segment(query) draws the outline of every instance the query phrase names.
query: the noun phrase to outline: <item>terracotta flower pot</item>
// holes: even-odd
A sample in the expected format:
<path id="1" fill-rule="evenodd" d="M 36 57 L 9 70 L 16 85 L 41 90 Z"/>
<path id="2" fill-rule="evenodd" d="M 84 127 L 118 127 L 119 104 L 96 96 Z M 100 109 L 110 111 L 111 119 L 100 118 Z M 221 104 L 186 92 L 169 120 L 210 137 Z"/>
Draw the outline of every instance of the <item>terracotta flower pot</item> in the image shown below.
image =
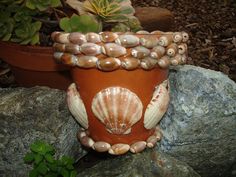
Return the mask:
<path id="1" fill-rule="evenodd" d="M 140 152 L 147 147 L 154 147 L 157 141 L 161 139 L 161 132 L 157 125 L 168 108 L 169 98 L 168 75 L 168 69 L 171 64 L 174 65 L 185 63 L 186 57 L 187 47 L 185 43 L 188 39 L 188 35 L 184 32 L 168 33 L 157 31 L 150 33 L 143 31 L 135 33 L 121 33 L 103 32 L 99 34 L 93 33 L 87 33 L 86 35 L 79 33 L 62 33 L 56 32 L 51 35 L 55 42 L 54 47 L 55 50 L 54 57 L 64 63 L 71 66 L 71 71 L 74 83 L 69 86 L 67 93 L 67 100 L 69 108 L 72 114 L 84 128 L 84 129 L 77 134 L 80 141 L 84 146 L 94 149 L 99 152 L 107 152 L 117 155 L 123 154 L 129 151 L 136 153 Z"/>
<path id="2" fill-rule="evenodd" d="M 65 90 L 72 81 L 70 75 L 68 67 L 64 65 L 56 63 L 53 57 L 53 51 L 52 47 L 27 46 L 12 43 L 4 42 L 0 42 L 0 58 L 10 65 L 12 71 L 16 81 L 19 86 L 30 87 L 38 85 L 43 86 L 48 86 L 54 88 L 61 89 Z"/>

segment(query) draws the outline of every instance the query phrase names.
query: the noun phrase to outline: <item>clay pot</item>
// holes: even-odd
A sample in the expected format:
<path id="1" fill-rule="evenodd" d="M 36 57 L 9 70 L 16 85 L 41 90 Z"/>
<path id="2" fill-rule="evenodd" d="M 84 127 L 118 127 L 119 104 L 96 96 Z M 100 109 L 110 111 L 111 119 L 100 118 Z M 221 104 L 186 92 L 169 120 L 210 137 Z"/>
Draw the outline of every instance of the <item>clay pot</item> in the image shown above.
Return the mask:
<path id="1" fill-rule="evenodd" d="M 52 88 L 62 89 L 65 90 L 72 81 L 70 75 L 68 67 L 64 65 L 56 63 L 53 57 L 53 51 L 52 47 L 27 46 L 20 45 L 12 43 L 4 42 L 0 42 L 0 58 L 10 65 L 12 71 L 16 81 L 19 86 L 30 87 L 38 85 L 43 86 L 48 86 Z"/>
<path id="2" fill-rule="evenodd" d="M 126 34 L 106 32 L 99 34 L 102 41 L 92 43 L 85 40 L 81 43 L 72 43 L 72 39 L 71 34 L 61 33 L 57 32 L 52 35 L 55 42 L 54 47 L 55 52 L 54 54 L 55 58 L 65 64 L 71 66 L 71 72 L 74 83 L 69 86 L 67 93 L 67 100 L 68 106 L 72 114 L 84 129 L 80 130 L 78 134 L 79 141 L 85 146 L 93 149 L 99 152 L 108 152 L 115 155 L 120 155 L 130 151 L 133 153 L 139 153 L 147 147 L 152 148 L 161 138 L 161 132 L 157 125 L 168 108 L 169 98 L 168 72 L 173 60 L 179 58 L 177 64 L 183 64 L 182 58 L 186 58 L 186 51 L 180 55 L 178 46 L 183 45 L 183 41 L 174 42 L 177 33 L 167 33 L 156 31 L 150 33 L 146 31 L 140 31 L 135 34 Z M 85 39 L 87 35 L 77 33 L 78 37 Z M 177 35 L 185 35 L 187 34 L 183 31 Z M 169 57 L 169 50 L 173 51 Z M 72 48 L 77 50 L 70 50 Z"/>

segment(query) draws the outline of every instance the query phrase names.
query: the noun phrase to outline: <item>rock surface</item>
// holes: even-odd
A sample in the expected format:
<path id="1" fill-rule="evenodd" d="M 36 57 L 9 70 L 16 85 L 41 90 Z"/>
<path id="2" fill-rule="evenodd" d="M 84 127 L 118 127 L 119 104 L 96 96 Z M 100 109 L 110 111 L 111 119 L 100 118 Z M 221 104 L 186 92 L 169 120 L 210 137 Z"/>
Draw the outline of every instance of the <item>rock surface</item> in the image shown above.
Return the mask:
<path id="1" fill-rule="evenodd" d="M 188 65 L 182 67 L 178 67 L 170 72 L 171 101 L 167 113 L 161 122 L 161 126 L 164 136 L 159 147 L 164 151 L 178 159 L 187 163 L 203 177 L 236 177 L 236 103 L 236 83 L 231 80 L 225 75 L 219 72 L 214 71 Z"/>
<path id="2" fill-rule="evenodd" d="M 77 175 L 80 177 L 137 177 L 193 177 L 200 177 L 194 170 L 185 163 L 178 160 L 162 152 L 158 152 L 154 150 L 146 150 L 142 153 L 134 155 L 129 153 L 129 154 L 122 156 L 114 156 L 111 158 L 99 163 L 92 167 L 84 170 Z"/>
<path id="3" fill-rule="evenodd" d="M 80 127 L 71 116 L 67 108 L 65 101 L 65 92 L 54 89 L 50 89 L 45 87 L 35 87 L 27 89 L 23 88 L 9 89 L 0 89 L 0 123 L 1 127 L 0 132 L 0 177 L 19 177 L 27 176 L 29 166 L 24 164 L 23 159 L 24 155 L 29 151 L 29 145 L 37 139 L 43 139 L 47 142 L 54 145 L 57 151 L 57 156 L 65 155 L 69 155 L 75 158 L 81 157 L 84 153 L 76 138 L 76 133 Z"/>

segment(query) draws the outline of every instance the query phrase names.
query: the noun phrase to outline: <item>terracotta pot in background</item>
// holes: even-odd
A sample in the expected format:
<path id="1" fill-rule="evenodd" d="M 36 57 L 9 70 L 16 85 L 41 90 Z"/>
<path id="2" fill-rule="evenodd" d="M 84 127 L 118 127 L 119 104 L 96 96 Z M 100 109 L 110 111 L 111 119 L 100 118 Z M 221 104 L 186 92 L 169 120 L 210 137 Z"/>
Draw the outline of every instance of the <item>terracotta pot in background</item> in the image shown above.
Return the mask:
<path id="1" fill-rule="evenodd" d="M 4 61 L 10 65 L 12 71 L 16 81 L 19 86 L 26 87 L 32 87 L 37 85 L 42 86 L 48 86 L 54 88 L 65 90 L 72 81 L 70 75 L 68 67 L 64 65 L 56 63 L 53 57 L 53 51 L 52 47 L 27 46 L 25 46 L 13 43 L 4 42 L 0 42 L 0 58 Z"/>

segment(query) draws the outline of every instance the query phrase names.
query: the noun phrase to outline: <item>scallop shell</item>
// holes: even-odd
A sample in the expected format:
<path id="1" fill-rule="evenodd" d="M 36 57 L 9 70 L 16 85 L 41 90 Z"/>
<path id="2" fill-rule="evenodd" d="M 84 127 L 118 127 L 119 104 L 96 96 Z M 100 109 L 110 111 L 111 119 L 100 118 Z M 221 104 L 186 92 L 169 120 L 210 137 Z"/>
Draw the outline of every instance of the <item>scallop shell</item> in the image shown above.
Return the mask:
<path id="1" fill-rule="evenodd" d="M 67 101 L 68 107 L 71 113 L 74 117 L 80 124 L 80 125 L 86 129 L 87 129 L 89 125 L 88 124 L 88 120 L 86 110 L 83 102 L 81 98 L 79 93 L 76 88 L 76 84 L 74 83 L 73 83 L 68 87 L 67 94 Z"/>
<path id="2" fill-rule="evenodd" d="M 86 34 L 86 38 L 88 42 L 95 43 L 100 43 L 101 41 L 99 34 L 92 32 L 90 32 Z"/>
<path id="3" fill-rule="evenodd" d="M 123 59 L 121 65 L 124 69 L 129 70 L 133 70 L 139 67 L 140 63 L 140 60 L 136 59 L 138 58 L 131 57 L 127 57 Z"/>
<path id="4" fill-rule="evenodd" d="M 82 45 L 83 43 L 87 42 L 85 35 L 79 32 L 73 32 L 71 33 L 70 33 L 69 37 L 68 37 L 70 42 L 74 44 Z"/>
<path id="5" fill-rule="evenodd" d="M 115 43 L 106 43 L 102 48 L 102 52 L 110 57 L 119 57 L 126 54 L 127 53 L 126 48 L 123 47 Z"/>
<path id="6" fill-rule="evenodd" d="M 94 56 L 89 56 L 81 55 L 83 56 L 78 56 L 77 66 L 84 68 L 92 68 L 96 67 L 96 63 L 98 60 L 98 58 Z"/>
<path id="7" fill-rule="evenodd" d="M 152 48 L 156 46 L 157 46 L 158 42 L 158 40 L 156 36 L 145 36 L 141 38 L 140 41 L 141 45 L 147 48 Z"/>
<path id="8" fill-rule="evenodd" d="M 113 42 L 118 38 L 118 34 L 117 34 L 113 32 L 100 32 L 102 33 L 98 33 L 100 34 L 100 38 L 103 42 L 107 43 L 110 42 L 108 43 Z"/>
<path id="9" fill-rule="evenodd" d="M 146 57 L 150 54 L 150 50 L 142 46 L 138 46 L 134 48 L 131 50 L 131 55 L 136 58 L 141 59 L 145 58 Z"/>
<path id="10" fill-rule="evenodd" d="M 120 35 L 115 41 L 116 43 L 125 47 L 134 47 L 138 45 L 139 45 L 139 39 L 138 37 L 134 35 L 130 35 L 126 34 L 127 35 Z"/>
<path id="11" fill-rule="evenodd" d="M 93 98 L 92 105 L 92 110 L 94 114 L 105 126 L 108 132 L 109 132 L 113 134 L 129 134 L 131 131 L 131 127 L 141 119 L 142 115 L 142 111 L 143 107 L 142 103 L 136 94 L 125 88 L 119 87 L 110 87 L 101 91 Z"/>
<path id="12" fill-rule="evenodd" d="M 168 89 L 168 81 L 166 80 L 158 86 L 156 88 L 153 94 L 153 96 L 151 100 L 146 109 L 144 116 L 144 126 L 146 129 L 150 129 L 154 128 L 161 119 L 165 113 L 168 107 L 169 101 L 170 99 Z"/>
<path id="13" fill-rule="evenodd" d="M 118 58 L 114 58 L 110 57 L 109 58 L 101 59 L 97 61 L 97 66 L 100 70 L 105 71 L 111 71 L 115 70 L 119 68 L 121 64 L 121 62 Z"/>
<path id="14" fill-rule="evenodd" d="M 80 51 L 86 55 L 93 56 L 97 55 L 101 53 L 101 46 L 98 45 L 93 43 L 85 43 L 80 46 Z"/>

